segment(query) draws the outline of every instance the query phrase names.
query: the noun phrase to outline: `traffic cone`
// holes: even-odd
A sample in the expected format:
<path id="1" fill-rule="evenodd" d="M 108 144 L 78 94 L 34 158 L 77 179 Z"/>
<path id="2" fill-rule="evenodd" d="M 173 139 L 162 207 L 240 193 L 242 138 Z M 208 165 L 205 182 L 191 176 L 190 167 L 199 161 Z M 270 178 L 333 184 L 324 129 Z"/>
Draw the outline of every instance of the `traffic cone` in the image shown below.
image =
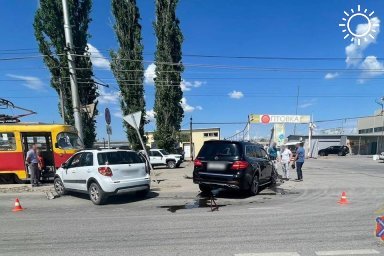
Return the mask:
<path id="1" fill-rule="evenodd" d="M 348 204 L 349 203 L 347 199 L 346 192 L 342 192 L 342 194 L 340 200 L 337 202 L 340 204 Z"/>
<path id="2" fill-rule="evenodd" d="M 15 212 L 19 211 L 23 211 L 23 209 L 20 203 L 18 198 L 16 198 L 13 210 L 11 211 Z"/>

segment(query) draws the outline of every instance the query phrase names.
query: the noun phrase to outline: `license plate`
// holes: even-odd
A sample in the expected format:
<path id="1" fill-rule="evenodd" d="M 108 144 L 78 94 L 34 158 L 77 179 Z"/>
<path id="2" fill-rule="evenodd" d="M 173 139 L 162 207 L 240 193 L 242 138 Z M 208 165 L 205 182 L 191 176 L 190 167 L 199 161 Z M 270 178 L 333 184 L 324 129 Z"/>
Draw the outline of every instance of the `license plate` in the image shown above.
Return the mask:
<path id="1" fill-rule="evenodd" d="M 226 168 L 226 164 L 224 163 L 210 163 L 210 161 L 207 165 L 207 169 L 210 170 L 225 170 Z"/>

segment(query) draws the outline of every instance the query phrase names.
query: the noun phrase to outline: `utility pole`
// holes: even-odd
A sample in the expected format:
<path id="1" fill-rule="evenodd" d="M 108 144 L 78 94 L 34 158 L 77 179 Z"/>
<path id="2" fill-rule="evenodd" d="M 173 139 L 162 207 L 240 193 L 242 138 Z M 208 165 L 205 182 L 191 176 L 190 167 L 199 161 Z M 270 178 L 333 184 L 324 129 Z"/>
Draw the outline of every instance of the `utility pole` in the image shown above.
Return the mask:
<path id="1" fill-rule="evenodd" d="M 64 102 L 64 98 L 63 87 L 61 77 L 59 77 L 59 85 L 60 101 L 60 107 L 63 123 L 64 124 L 66 124 L 65 119 L 65 113 Z"/>
<path id="2" fill-rule="evenodd" d="M 195 160 L 193 158 L 193 144 L 192 129 L 192 116 L 190 119 L 190 155 L 191 161 Z"/>
<path id="3" fill-rule="evenodd" d="M 381 125 L 382 123 L 382 127 L 380 128 L 381 132 L 380 145 L 380 149 L 379 146 L 379 136 L 378 134 L 377 145 L 377 150 L 376 154 L 380 154 L 379 149 L 383 150 L 382 149 L 383 145 L 384 127 L 384 97 L 381 97 L 380 100 L 376 100 L 376 103 L 381 106 L 381 111 L 380 115 L 382 120 Z M 373 134 L 375 131 L 375 126 L 373 129 Z"/>
<path id="4" fill-rule="evenodd" d="M 296 108 L 295 115 L 299 114 L 298 113 L 299 96 L 300 94 L 300 85 L 298 85 L 297 89 L 296 104 Z M 296 122 L 294 125 L 294 135 L 296 135 Z"/>
<path id="5" fill-rule="evenodd" d="M 83 136 L 82 122 L 80 110 L 80 103 L 77 82 L 76 71 L 76 67 L 73 56 L 73 48 L 74 50 L 73 42 L 71 24 L 70 26 L 69 18 L 68 5 L 67 0 L 62 0 L 63 9 L 64 23 L 64 27 L 66 43 L 68 62 L 70 77 L 71 90 L 72 98 L 72 106 L 73 106 L 75 126 L 78 132 L 79 137 L 83 141 L 84 137 Z"/>

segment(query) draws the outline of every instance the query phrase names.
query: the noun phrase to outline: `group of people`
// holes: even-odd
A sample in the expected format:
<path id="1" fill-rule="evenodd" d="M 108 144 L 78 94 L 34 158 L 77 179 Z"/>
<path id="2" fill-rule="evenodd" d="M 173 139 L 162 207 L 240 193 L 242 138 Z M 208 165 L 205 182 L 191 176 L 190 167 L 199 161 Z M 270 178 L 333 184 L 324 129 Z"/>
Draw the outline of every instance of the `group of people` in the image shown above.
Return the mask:
<path id="1" fill-rule="evenodd" d="M 280 154 L 278 157 L 278 151 L 276 142 L 273 142 L 268 149 L 269 158 L 275 162 L 280 161 L 283 174 L 283 179 L 288 180 L 290 179 L 290 168 L 296 169 L 297 173 L 297 177 L 296 181 L 303 181 L 303 176 L 302 169 L 305 159 L 305 151 L 301 143 L 296 143 L 296 152 L 295 156 L 287 146 L 281 146 Z"/>
<path id="2" fill-rule="evenodd" d="M 40 180 L 42 172 L 44 172 L 46 168 L 45 162 L 43 157 L 42 154 L 41 150 L 39 150 L 36 144 L 33 144 L 30 149 L 27 153 L 26 158 L 26 164 L 27 164 L 31 180 L 31 183 L 32 187 L 38 186 L 42 185 L 41 184 Z"/>

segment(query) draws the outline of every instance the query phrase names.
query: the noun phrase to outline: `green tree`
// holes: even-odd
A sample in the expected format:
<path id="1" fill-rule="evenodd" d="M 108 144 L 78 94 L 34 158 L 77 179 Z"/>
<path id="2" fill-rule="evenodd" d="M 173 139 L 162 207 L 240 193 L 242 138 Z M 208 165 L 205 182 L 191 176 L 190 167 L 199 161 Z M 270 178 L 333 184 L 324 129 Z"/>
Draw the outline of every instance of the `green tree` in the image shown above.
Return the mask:
<path id="1" fill-rule="evenodd" d="M 112 12 L 115 18 L 114 29 L 118 40 L 119 46 L 117 52 L 111 51 L 110 55 L 112 59 L 111 66 L 114 75 L 119 85 L 121 93 L 121 99 L 120 103 L 123 114 L 127 115 L 130 113 L 142 111 L 142 118 L 139 129 L 142 138 L 144 134 L 145 112 L 145 105 L 143 79 L 144 75 L 143 58 L 143 49 L 141 33 L 141 25 L 139 24 L 140 16 L 139 10 L 136 5 L 136 0 L 112 0 Z M 137 150 L 142 148 L 136 131 L 125 122 L 123 122 L 127 135 L 129 141 L 133 148 Z"/>
<path id="2" fill-rule="evenodd" d="M 181 74 L 184 68 L 181 62 L 182 58 L 182 46 L 183 38 L 179 24 L 180 23 L 176 15 L 176 9 L 178 0 L 156 0 L 156 22 L 154 23 L 155 33 L 157 37 L 157 47 L 155 59 L 156 69 L 156 78 L 155 82 L 156 90 L 156 94 L 154 110 L 156 114 L 156 126 L 155 139 L 160 147 L 170 151 L 174 150 L 184 113 L 181 103 L 183 93 L 180 86 L 181 80 Z"/>
<path id="3" fill-rule="evenodd" d="M 36 11 L 33 25 L 40 52 L 44 55 L 44 61 L 51 74 L 51 85 L 59 95 L 62 89 L 64 103 L 64 119 L 66 123 L 73 125 L 74 123 L 68 65 L 66 54 L 66 48 L 62 5 L 61 1 L 44 0 L 40 0 L 39 8 Z M 97 88 L 92 78 L 93 75 L 92 66 L 87 48 L 87 42 L 90 36 L 88 33 L 88 26 L 91 19 L 89 16 L 92 5 L 92 0 L 69 0 L 68 5 L 73 35 L 74 51 L 76 54 L 75 61 L 77 69 L 76 74 L 79 81 L 79 91 L 80 101 L 82 106 L 93 103 L 98 96 Z M 96 120 L 89 118 L 87 113 L 83 112 L 82 115 L 84 139 L 84 143 L 86 147 L 92 147 L 96 137 Z"/>

